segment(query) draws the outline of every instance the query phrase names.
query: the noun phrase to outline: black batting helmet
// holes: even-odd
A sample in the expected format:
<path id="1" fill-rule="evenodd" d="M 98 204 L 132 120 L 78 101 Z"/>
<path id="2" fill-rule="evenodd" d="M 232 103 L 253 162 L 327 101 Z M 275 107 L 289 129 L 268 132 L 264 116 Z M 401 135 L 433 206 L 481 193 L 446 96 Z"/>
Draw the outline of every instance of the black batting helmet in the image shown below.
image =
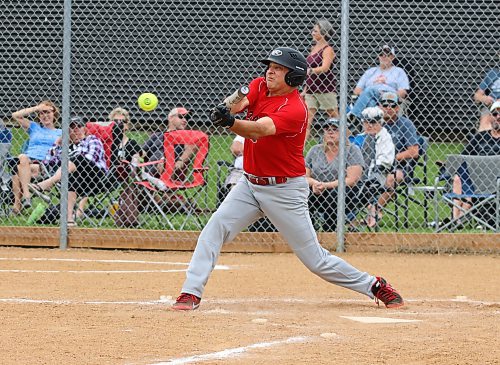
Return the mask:
<path id="1" fill-rule="evenodd" d="M 305 57 L 298 51 L 294 49 L 286 47 L 279 47 L 274 49 L 266 59 L 261 60 L 261 62 L 267 65 L 271 62 L 277 63 L 290 69 L 290 71 L 286 74 L 285 79 L 286 84 L 293 87 L 301 85 L 305 80 L 307 76 L 307 62 Z"/>

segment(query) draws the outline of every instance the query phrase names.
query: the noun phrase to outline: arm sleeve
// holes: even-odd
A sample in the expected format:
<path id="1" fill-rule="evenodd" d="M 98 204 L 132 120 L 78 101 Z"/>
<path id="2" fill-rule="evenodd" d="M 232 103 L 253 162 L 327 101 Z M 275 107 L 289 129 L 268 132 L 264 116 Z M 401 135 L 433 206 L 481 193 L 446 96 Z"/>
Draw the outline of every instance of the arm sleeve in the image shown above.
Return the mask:
<path id="1" fill-rule="evenodd" d="M 383 166 L 387 168 L 391 167 L 393 165 L 395 157 L 395 147 L 391 137 L 389 133 L 381 133 L 379 137 L 376 142 L 376 153 L 375 164 L 379 166 Z"/>
<path id="2" fill-rule="evenodd" d="M 398 85 L 398 90 L 401 89 L 408 90 L 410 89 L 409 80 L 407 73 L 401 68 L 399 68 Z"/>
<path id="3" fill-rule="evenodd" d="M 361 151 L 359 147 L 355 145 L 350 145 L 348 149 L 348 151 L 346 161 L 346 167 L 354 166 L 356 165 L 360 165 L 364 170 L 365 166 L 365 162 Z"/>
<path id="4" fill-rule="evenodd" d="M 364 72 L 364 73 L 361 77 L 356 85 L 356 87 L 358 87 L 365 90 L 368 77 L 369 71 L 370 73 L 371 68 Z"/>
<path id="5" fill-rule="evenodd" d="M 405 146 L 406 149 L 410 147 L 415 145 L 419 145 L 419 140 L 416 128 L 409 120 L 406 127 L 406 134 L 407 142 Z"/>
<path id="6" fill-rule="evenodd" d="M 310 169 L 312 170 L 312 162 L 316 154 L 315 150 L 318 148 L 315 146 L 310 149 L 305 158 L 305 166 Z"/>
<path id="7" fill-rule="evenodd" d="M 479 89 L 485 91 L 489 88 L 491 84 L 494 80 L 495 78 L 495 74 L 496 74 L 494 70 L 490 70 L 482 81 L 479 86 Z"/>

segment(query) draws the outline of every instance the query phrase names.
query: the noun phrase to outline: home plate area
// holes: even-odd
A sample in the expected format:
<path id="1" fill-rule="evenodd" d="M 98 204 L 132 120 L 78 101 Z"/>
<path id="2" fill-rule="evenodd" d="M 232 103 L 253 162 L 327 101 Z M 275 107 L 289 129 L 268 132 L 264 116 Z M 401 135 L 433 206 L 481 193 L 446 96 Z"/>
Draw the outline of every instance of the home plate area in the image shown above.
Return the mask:
<path id="1" fill-rule="evenodd" d="M 2 365 L 33 364 L 121 364 L 125 365 L 192 364 L 239 364 L 248 365 L 333 364 L 476 364 L 498 364 L 500 308 L 498 280 L 500 267 L 493 256 L 465 256 L 362 254 L 343 255 L 347 260 L 370 273 L 382 273 L 403 295 L 406 305 L 399 309 L 388 309 L 359 294 L 325 282 L 312 274 L 291 254 L 222 254 L 207 286 L 199 309 L 191 312 L 173 312 L 168 310 L 180 291 L 192 252 L 149 252 L 86 250 L 0 249 L 0 300 Z"/>

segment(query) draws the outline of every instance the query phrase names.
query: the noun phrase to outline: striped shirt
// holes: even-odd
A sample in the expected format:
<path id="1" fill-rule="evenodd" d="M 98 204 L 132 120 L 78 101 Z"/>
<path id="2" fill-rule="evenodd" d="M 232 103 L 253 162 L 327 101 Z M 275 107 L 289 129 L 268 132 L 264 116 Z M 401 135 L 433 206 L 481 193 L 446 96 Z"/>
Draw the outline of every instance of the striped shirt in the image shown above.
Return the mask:
<path id="1" fill-rule="evenodd" d="M 81 155 L 90 161 L 94 162 L 96 166 L 105 171 L 108 170 L 105 157 L 104 147 L 101 141 L 93 135 L 89 135 L 77 144 L 71 144 L 69 148 L 69 159 Z M 49 150 L 44 162 L 45 164 L 50 166 L 59 165 L 61 161 L 62 146 L 55 145 Z"/>

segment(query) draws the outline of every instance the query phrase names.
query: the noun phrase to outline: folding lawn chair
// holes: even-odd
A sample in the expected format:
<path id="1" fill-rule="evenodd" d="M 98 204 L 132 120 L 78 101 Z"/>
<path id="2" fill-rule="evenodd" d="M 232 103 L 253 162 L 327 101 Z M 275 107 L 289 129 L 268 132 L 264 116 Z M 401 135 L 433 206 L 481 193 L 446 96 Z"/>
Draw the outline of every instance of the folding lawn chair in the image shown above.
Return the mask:
<path id="1" fill-rule="evenodd" d="M 442 194 L 442 200 L 450 206 L 458 208 L 463 214 L 460 218 L 453 219 L 442 225 L 439 224 L 439 202 L 437 197 L 434 202 L 436 221 L 436 231 L 439 232 L 448 229 L 454 229 L 461 222 L 472 220 L 483 226 L 496 232 L 499 232 L 500 208 L 500 156 L 479 156 L 457 155 L 448 155 L 445 164 L 446 169 L 445 174 L 437 177 L 435 183 L 436 190 L 440 181 L 446 180 L 445 193 Z M 453 193 L 452 188 L 452 182 L 455 175 L 460 176 L 462 183 L 462 194 Z M 471 209 L 465 209 L 456 203 L 457 200 L 471 202 Z"/>
<path id="2" fill-rule="evenodd" d="M 195 130 L 179 130 L 164 133 L 164 158 L 159 161 L 143 164 L 139 164 L 138 167 L 146 166 L 147 164 L 158 163 L 164 164 L 164 170 L 159 179 L 150 179 L 146 181 L 138 181 L 137 184 L 144 188 L 144 192 L 148 196 L 149 200 L 148 204 L 152 205 L 163 218 L 165 223 L 170 229 L 175 230 L 171 220 L 164 210 L 160 203 L 155 198 L 155 194 L 159 191 L 164 194 L 175 194 L 179 199 L 176 200 L 177 210 L 167 212 L 176 215 L 185 215 L 179 229 L 183 229 L 190 218 L 195 217 L 197 226 L 201 229 L 202 225 L 199 217 L 197 213 L 195 202 L 199 202 L 199 198 L 204 194 L 205 206 L 207 197 L 206 192 L 207 181 L 205 174 L 209 168 L 204 166 L 209 148 L 209 138 L 205 133 Z M 175 145 L 194 145 L 197 147 L 191 168 L 183 180 L 177 180 L 176 172 L 174 167 L 175 163 Z M 178 195 L 181 191 L 186 192 L 182 196 Z"/>
<path id="3" fill-rule="evenodd" d="M 400 228 L 401 220 L 404 228 L 409 228 L 409 219 L 410 203 L 413 203 L 419 206 L 423 206 L 424 219 L 427 224 L 429 220 L 428 209 L 429 203 L 428 201 L 430 196 L 426 192 L 428 191 L 421 186 L 428 186 L 427 168 L 428 158 L 427 152 L 429 145 L 429 139 L 423 136 L 419 136 L 419 158 L 413 162 L 415 166 L 410 176 L 405 177 L 403 181 L 396 185 L 394 189 L 395 193 L 394 200 L 394 210 L 388 212 L 394 217 L 396 228 Z M 419 190 L 424 190 L 424 195 L 423 199 L 419 199 L 415 196 L 415 192 Z M 401 219 L 401 210 L 403 217 Z"/>

